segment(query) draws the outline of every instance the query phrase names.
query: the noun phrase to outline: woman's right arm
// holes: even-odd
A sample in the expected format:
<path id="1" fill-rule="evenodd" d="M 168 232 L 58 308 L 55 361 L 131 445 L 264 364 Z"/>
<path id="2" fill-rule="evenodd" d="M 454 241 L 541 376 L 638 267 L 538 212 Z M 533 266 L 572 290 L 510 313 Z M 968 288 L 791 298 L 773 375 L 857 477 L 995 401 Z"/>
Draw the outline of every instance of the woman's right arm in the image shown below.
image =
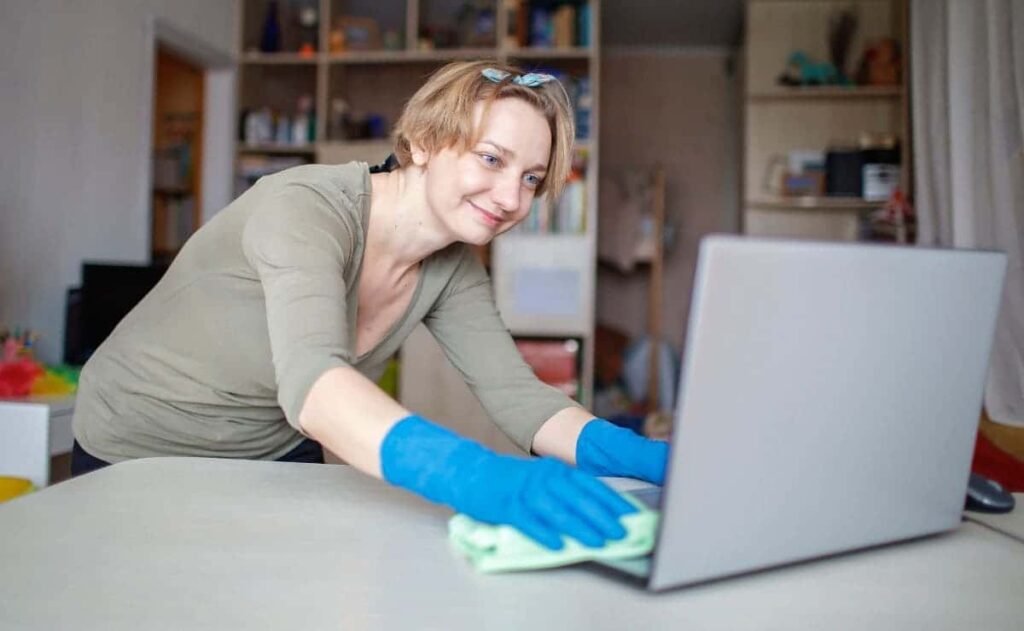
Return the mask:
<path id="1" fill-rule="evenodd" d="M 564 534 L 594 548 L 625 535 L 618 517 L 636 510 L 601 482 L 557 460 L 524 458 L 500 455 L 406 410 L 353 368 L 331 368 L 313 384 L 299 417 L 303 431 L 344 460 L 364 472 L 486 522 L 512 525 L 545 546 L 556 550 L 562 547 Z"/>
<path id="2" fill-rule="evenodd" d="M 372 476 L 382 478 L 380 449 L 385 437 L 398 421 L 410 415 L 410 412 L 384 392 L 373 382 L 351 367 L 338 367 L 330 369 L 314 382 L 299 415 L 301 430 L 347 463 Z"/>

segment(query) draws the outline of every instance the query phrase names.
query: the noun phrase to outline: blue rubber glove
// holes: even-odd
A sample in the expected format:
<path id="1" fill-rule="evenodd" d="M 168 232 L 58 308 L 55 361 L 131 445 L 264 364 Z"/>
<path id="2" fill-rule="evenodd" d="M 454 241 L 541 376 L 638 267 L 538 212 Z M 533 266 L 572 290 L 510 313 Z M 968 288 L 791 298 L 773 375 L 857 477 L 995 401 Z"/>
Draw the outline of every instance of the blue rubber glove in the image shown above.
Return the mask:
<path id="1" fill-rule="evenodd" d="M 501 455 L 418 416 L 413 415 L 400 420 L 384 438 L 381 448 L 381 465 L 384 480 L 487 523 L 511 525 L 549 549 L 557 550 L 563 547 L 562 535 L 566 535 L 589 547 L 601 547 L 608 539 L 621 539 L 626 533 L 618 518 L 637 510 L 602 482 L 559 461 L 548 458 L 535 459 Z"/>
<path id="2" fill-rule="evenodd" d="M 626 428 L 617 426 L 603 419 L 595 418 L 587 423 L 581 432 L 576 445 L 576 462 L 579 469 L 594 476 L 617 476 L 637 478 L 659 485 L 663 484 L 668 456 L 668 442 L 648 439 Z"/>

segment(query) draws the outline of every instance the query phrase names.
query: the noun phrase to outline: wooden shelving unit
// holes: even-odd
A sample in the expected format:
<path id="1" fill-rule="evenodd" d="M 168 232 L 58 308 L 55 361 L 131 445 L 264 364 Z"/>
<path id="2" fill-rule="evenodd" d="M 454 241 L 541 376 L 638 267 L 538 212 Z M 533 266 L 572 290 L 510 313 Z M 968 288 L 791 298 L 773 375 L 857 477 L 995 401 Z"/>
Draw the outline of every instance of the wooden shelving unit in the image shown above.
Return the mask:
<path id="1" fill-rule="evenodd" d="M 911 178 L 909 119 L 907 115 L 906 0 L 749 0 L 747 4 L 744 65 L 743 232 L 754 235 L 849 240 L 861 238 L 863 217 L 885 203 L 858 198 L 813 196 L 785 197 L 765 185 L 772 162 L 795 150 L 824 150 L 834 144 L 856 145 L 861 133 L 896 135 L 901 145 L 900 189 L 909 193 Z M 837 11 L 851 8 L 856 12 L 858 24 L 850 50 L 847 71 L 853 70 L 867 45 L 882 37 L 894 38 L 901 44 L 903 80 L 898 85 L 808 86 L 782 86 L 775 83 L 792 51 L 802 50 L 815 60 L 828 60 L 828 26 Z"/>
<path id="2" fill-rule="evenodd" d="M 240 0 L 239 5 L 239 58 L 241 69 L 238 90 L 241 117 L 245 110 L 265 106 L 288 115 L 293 113 L 296 99 L 303 94 L 314 100 L 315 136 L 311 144 L 315 154 L 325 142 L 336 143 L 346 141 L 337 135 L 331 120 L 332 101 L 343 98 L 351 110 L 381 114 L 389 127 L 397 117 L 404 102 L 433 70 L 450 61 L 487 58 L 553 68 L 573 76 L 587 76 L 596 87 L 599 46 L 597 33 L 599 0 L 589 0 L 591 46 L 523 47 L 508 41 L 501 35 L 510 31 L 509 12 L 511 7 L 528 8 L 531 4 L 523 0 L 490 0 L 494 13 L 494 45 L 424 49 L 420 45 L 421 31 L 437 25 L 427 22 L 442 15 L 451 21 L 464 4 L 463 0 L 383 0 L 375 3 L 338 0 L 308 0 L 318 11 L 318 31 L 315 50 L 306 53 L 290 50 L 263 52 L 258 49 L 262 24 L 270 0 Z M 385 25 L 400 26 L 402 47 L 393 49 L 330 50 L 332 24 L 350 11 L 376 20 L 383 30 Z M 291 146 L 242 142 L 240 153 L 300 153 Z M 282 32 L 281 41 L 295 43 L 300 39 Z M 279 13 L 300 0 L 278 3 Z M 592 101 L 597 104 L 596 90 L 592 88 Z M 289 17 L 279 16 L 283 25 L 289 22 Z M 376 160 L 384 157 L 373 155 L 365 159 Z"/>

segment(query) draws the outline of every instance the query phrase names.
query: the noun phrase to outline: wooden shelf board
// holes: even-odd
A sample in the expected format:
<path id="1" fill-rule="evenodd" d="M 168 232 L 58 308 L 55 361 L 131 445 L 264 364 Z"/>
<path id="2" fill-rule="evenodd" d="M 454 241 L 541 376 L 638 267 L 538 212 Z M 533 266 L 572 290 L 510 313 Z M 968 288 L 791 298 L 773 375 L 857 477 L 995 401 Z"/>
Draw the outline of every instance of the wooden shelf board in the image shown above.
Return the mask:
<path id="1" fill-rule="evenodd" d="M 381 50 L 349 51 L 329 54 L 326 58 L 329 63 L 338 64 L 387 63 L 423 63 L 464 59 L 490 58 L 495 56 L 495 48 L 450 48 L 452 49 L 418 50 Z"/>
<path id="2" fill-rule="evenodd" d="M 797 99 L 849 99 L 900 98 L 904 95 L 901 86 L 852 86 L 848 87 L 836 86 L 809 86 L 807 87 L 778 87 L 777 89 L 752 92 L 747 94 L 748 100 L 759 101 Z"/>
<path id="3" fill-rule="evenodd" d="M 886 201 L 872 201 L 861 198 L 845 197 L 792 196 L 794 197 L 780 197 L 760 198 L 747 200 L 745 205 L 750 208 L 762 210 L 788 210 L 831 211 L 854 211 L 875 209 L 884 205 Z"/>
<path id="4" fill-rule="evenodd" d="M 253 144 L 239 143 L 237 147 L 237 152 L 249 154 L 254 153 L 283 154 L 310 154 L 316 152 L 316 146 L 312 144 L 308 145 L 263 144 Z"/>
<path id="5" fill-rule="evenodd" d="M 367 139 L 334 139 L 321 141 L 316 144 L 318 148 L 334 146 L 338 146 L 360 148 L 376 148 L 380 146 L 390 146 L 394 144 L 390 138 L 369 138 Z"/>
<path id="6" fill-rule="evenodd" d="M 521 48 L 509 48 L 502 51 L 508 58 L 523 59 L 584 59 L 588 58 L 592 55 L 593 51 L 590 47 L 525 47 Z"/>
<path id="7" fill-rule="evenodd" d="M 295 52 L 264 53 L 260 52 L 244 52 L 241 57 L 242 64 L 261 65 L 270 65 L 274 64 L 293 65 L 312 65 L 318 62 L 320 56 L 319 52 L 309 57 Z"/>

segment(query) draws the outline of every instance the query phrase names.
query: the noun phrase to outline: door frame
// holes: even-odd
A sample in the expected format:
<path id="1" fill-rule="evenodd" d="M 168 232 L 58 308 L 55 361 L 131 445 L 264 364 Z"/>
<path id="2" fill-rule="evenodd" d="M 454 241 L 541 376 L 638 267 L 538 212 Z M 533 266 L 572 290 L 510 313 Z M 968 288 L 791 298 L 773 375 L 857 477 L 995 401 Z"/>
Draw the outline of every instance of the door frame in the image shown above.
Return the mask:
<path id="1" fill-rule="evenodd" d="M 149 62 L 144 83 L 141 87 L 145 95 L 144 115 L 149 133 L 143 135 L 144 155 L 151 156 L 153 151 L 152 124 L 155 106 L 155 72 L 158 47 L 163 47 L 200 68 L 204 76 L 204 104 L 203 157 L 200 176 L 200 196 L 201 220 L 203 224 L 233 199 L 233 182 L 235 143 L 235 118 L 237 63 L 233 55 L 227 50 L 212 46 L 195 35 L 176 26 L 161 18 L 155 17 L 148 21 L 146 29 L 146 43 Z M 142 186 L 144 199 L 151 199 L 152 173 L 148 168 Z"/>

